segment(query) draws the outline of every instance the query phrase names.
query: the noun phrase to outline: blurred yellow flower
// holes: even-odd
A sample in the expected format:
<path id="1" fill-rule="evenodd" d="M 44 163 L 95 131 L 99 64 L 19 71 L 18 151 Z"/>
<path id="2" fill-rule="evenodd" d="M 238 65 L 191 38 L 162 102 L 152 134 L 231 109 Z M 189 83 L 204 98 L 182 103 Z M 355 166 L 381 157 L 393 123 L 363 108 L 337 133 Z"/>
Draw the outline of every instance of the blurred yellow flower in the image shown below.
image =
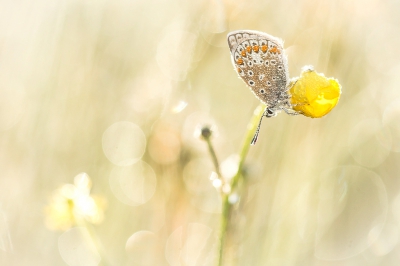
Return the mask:
<path id="1" fill-rule="evenodd" d="M 332 78 L 327 78 L 322 74 L 316 73 L 311 66 L 306 66 L 303 70 L 299 78 L 293 80 L 290 85 L 291 102 L 294 110 L 300 112 L 305 116 L 313 118 L 319 118 L 330 112 L 336 105 L 340 97 L 341 91 L 341 87 L 337 80 Z"/>
<path id="2" fill-rule="evenodd" d="M 106 201 L 103 197 L 99 196 L 90 195 L 91 183 L 89 176 L 85 173 L 79 173 L 74 179 L 74 184 L 66 184 L 54 191 L 49 204 L 45 209 L 46 217 L 46 224 L 49 229 L 54 230 L 66 230 L 83 220 L 87 221 L 94 224 L 102 222 L 104 215 L 104 211 L 106 207 Z"/>

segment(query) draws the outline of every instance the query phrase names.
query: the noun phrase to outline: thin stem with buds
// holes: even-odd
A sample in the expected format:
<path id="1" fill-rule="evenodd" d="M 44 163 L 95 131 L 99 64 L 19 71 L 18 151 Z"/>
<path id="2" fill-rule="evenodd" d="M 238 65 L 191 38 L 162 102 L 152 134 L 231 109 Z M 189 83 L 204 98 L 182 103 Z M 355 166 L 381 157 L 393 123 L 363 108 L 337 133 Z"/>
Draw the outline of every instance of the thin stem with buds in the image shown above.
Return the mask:
<path id="1" fill-rule="evenodd" d="M 226 240 L 229 229 L 229 221 L 231 214 L 233 203 L 231 203 L 229 199 L 232 194 L 232 192 L 236 191 L 240 180 L 243 178 L 242 171 L 245 160 L 246 157 L 255 134 L 257 130 L 257 126 L 260 120 L 264 114 L 264 105 L 260 104 L 255 110 L 252 118 L 250 122 L 247 127 L 247 131 L 240 150 L 239 157 L 239 162 L 237 171 L 235 175 L 230 182 L 230 193 L 224 193 L 221 189 L 222 197 L 222 211 L 220 228 L 219 243 L 219 250 L 216 265 L 221 266 L 223 265 L 223 260 Z M 217 158 L 210 139 L 211 133 L 212 133 L 209 127 L 203 127 L 201 131 L 201 135 L 208 145 L 209 151 L 213 161 L 216 173 L 218 174 L 219 178 L 223 178 L 222 177 L 219 170 L 219 166 Z"/>

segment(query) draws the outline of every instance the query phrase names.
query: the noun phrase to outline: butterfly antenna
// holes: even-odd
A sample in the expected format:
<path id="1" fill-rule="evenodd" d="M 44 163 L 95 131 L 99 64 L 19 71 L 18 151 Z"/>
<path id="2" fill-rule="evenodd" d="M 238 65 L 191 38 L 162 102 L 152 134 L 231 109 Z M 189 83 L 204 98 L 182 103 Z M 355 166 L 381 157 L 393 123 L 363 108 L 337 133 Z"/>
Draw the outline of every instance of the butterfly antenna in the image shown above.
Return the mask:
<path id="1" fill-rule="evenodd" d="M 262 120 L 265 115 L 266 117 L 265 111 L 264 113 L 260 119 L 259 123 L 254 136 L 251 142 L 251 145 L 255 145 L 257 141 L 259 133 Z"/>

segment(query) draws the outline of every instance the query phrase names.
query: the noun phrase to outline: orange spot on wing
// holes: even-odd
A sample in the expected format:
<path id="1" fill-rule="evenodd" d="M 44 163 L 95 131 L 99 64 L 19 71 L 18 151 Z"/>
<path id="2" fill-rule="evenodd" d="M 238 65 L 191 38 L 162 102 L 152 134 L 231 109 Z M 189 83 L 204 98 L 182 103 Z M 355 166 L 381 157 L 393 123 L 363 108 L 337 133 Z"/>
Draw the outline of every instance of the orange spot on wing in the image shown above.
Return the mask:
<path id="1" fill-rule="evenodd" d="M 267 52 L 268 48 L 266 45 L 263 45 L 261 48 L 261 49 L 263 53 Z"/>
<path id="2" fill-rule="evenodd" d="M 276 47 L 274 47 L 269 50 L 271 53 L 276 53 L 280 54 L 282 52 Z"/>
<path id="3" fill-rule="evenodd" d="M 237 70 L 238 73 L 241 73 L 242 71 L 242 69 L 238 67 Z"/>
<path id="4" fill-rule="evenodd" d="M 242 50 L 241 55 L 242 57 L 246 57 L 246 50 Z"/>
<path id="5" fill-rule="evenodd" d="M 253 50 L 254 52 L 258 52 L 259 51 L 259 47 L 260 46 L 257 45 L 253 46 Z"/>
<path id="6" fill-rule="evenodd" d="M 243 64 L 243 59 L 241 58 L 240 57 L 237 61 L 238 64 L 241 65 Z"/>
<path id="7" fill-rule="evenodd" d="M 253 47 L 250 46 L 246 47 L 247 52 L 250 53 L 251 53 L 252 49 L 252 48 Z"/>

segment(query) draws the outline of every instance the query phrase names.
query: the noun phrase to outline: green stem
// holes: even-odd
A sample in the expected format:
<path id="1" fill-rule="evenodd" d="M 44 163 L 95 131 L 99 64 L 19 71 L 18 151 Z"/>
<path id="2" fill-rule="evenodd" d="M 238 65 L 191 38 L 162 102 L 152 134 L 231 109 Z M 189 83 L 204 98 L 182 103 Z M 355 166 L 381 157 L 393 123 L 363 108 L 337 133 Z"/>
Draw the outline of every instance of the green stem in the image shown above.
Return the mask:
<path id="1" fill-rule="evenodd" d="M 235 191 L 238 185 L 241 178 L 243 178 L 242 171 L 245 159 L 249 150 L 251 141 L 255 133 L 258 123 L 264 112 L 265 106 L 261 103 L 255 110 L 252 118 L 250 122 L 247 127 L 247 131 L 239 154 L 240 158 L 239 161 L 238 169 L 235 175 L 232 179 L 231 184 L 231 192 Z M 222 266 L 223 264 L 223 258 L 226 238 L 227 236 L 229 224 L 229 220 L 232 208 L 233 205 L 229 202 L 229 198 L 230 194 L 223 194 L 222 203 L 222 213 L 220 229 L 220 234 L 219 241 L 220 239 L 219 248 L 219 253 L 217 265 Z"/>
<path id="2" fill-rule="evenodd" d="M 214 149 L 211 142 L 210 138 L 205 138 L 206 142 L 207 142 L 209 151 L 211 155 L 212 159 L 215 169 L 216 172 L 219 178 L 221 178 L 221 174 L 220 173 L 218 160 Z"/>

